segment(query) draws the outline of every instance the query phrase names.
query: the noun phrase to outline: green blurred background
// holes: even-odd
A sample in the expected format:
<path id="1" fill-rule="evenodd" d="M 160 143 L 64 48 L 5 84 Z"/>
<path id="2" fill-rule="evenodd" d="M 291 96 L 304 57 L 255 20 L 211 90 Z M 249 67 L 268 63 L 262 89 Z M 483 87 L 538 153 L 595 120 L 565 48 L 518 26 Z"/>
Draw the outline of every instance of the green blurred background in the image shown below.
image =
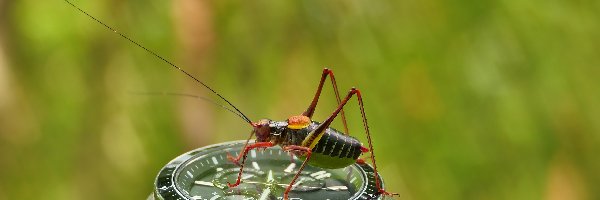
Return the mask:
<path id="1" fill-rule="evenodd" d="M 281 120 L 304 111 L 313 95 L 323 66 L 334 69 L 342 94 L 354 85 L 362 90 L 381 172 L 390 191 L 401 193 L 401 199 L 600 199 L 600 115 L 600 1 L 588 0 L 571 1 L 511 0 L 481 1 L 394 0 L 380 1 L 349 0 L 327 1 L 312 0 L 294 1 L 147 0 L 107 1 L 74 0 L 75 4 L 194 74 L 234 103 L 253 120 L 266 117 Z M 176 156 L 192 149 L 215 143 L 244 139 L 251 128 L 234 115 L 197 99 L 135 94 L 141 92 L 179 92 L 216 98 L 195 82 L 76 11 L 63 1 L 0 0 L 0 199 L 143 199 L 151 192 L 155 175 L 161 167 Z M 314 119 L 322 121 L 336 106 L 331 86 L 327 82 Z M 347 106 L 351 134 L 365 141 L 356 100 Z"/>

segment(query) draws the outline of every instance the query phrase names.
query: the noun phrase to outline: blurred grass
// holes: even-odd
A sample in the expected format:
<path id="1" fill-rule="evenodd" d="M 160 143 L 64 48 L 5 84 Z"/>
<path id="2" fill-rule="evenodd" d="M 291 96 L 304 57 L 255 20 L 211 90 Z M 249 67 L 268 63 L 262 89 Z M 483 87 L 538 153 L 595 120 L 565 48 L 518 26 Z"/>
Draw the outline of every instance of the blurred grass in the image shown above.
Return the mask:
<path id="1" fill-rule="evenodd" d="M 187 0 L 165 1 L 78 1 L 74 3 L 146 46 L 178 64 L 220 92 L 254 120 L 265 117 L 280 120 L 303 111 L 311 99 L 323 67 L 333 68 L 342 92 L 354 85 L 362 90 L 376 149 L 377 159 L 389 190 L 401 193 L 401 199 L 600 199 L 600 162 L 596 154 L 600 149 L 600 94 L 598 90 L 600 70 L 600 3 L 596 1 L 377 1 L 255 1 L 251 2 Z M 165 163 L 188 150 L 214 143 L 245 138 L 250 130 L 240 119 L 211 105 L 191 99 L 136 95 L 131 92 L 180 92 L 212 96 L 196 83 L 77 12 L 62 1 L 0 1 L 0 199 L 142 199 L 151 192 L 154 176 Z M 314 119 L 321 120 L 335 108 L 335 101 L 330 86 L 326 86 Z M 353 103 L 347 107 L 352 135 L 364 140 L 358 107 Z"/>

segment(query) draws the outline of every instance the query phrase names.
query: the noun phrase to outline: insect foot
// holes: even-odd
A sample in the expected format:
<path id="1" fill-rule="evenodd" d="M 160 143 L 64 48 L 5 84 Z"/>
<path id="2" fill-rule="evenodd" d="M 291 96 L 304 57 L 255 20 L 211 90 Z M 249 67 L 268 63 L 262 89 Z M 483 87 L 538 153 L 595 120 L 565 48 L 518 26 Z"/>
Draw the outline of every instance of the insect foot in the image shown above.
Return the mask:
<path id="1" fill-rule="evenodd" d="M 241 182 L 242 181 L 238 179 L 235 184 L 231 184 L 230 182 L 227 182 L 228 187 L 233 188 L 238 186 Z"/>
<path id="2" fill-rule="evenodd" d="M 228 152 L 227 153 L 227 159 L 233 163 L 237 166 L 241 166 L 241 164 L 239 162 L 240 158 L 238 156 L 237 158 L 232 155 Z"/>
<path id="3" fill-rule="evenodd" d="M 379 193 L 385 197 L 386 196 L 392 197 L 397 196 L 399 197 L 399 194 L 397 193 L 392 193 L 388 192 L 383 189 L 379 189 Z"/>

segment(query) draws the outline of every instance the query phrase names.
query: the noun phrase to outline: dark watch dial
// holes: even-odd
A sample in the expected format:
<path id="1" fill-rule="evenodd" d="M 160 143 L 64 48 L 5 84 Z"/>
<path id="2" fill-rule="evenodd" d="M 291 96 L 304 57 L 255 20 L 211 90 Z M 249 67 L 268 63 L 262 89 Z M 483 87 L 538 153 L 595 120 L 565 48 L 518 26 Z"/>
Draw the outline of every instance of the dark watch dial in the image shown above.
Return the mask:
<path id="1" fill-rule="evenodd" d="M 227 152 L 237 156 L 245 141 L 237 141 L 213 145 L 194 150 L 178 157 L 167 164 L 159 173 L 155 181 L 155 192 L 149 199 L 188 199 L 199 200 L 244 199 L 252 200 L 257 199 L 282 199 L 283 193 L 303 161 L 277 147 L 250 151 L 247 158 L 241 184 L 233 189 L 227 186 L 228 182 L 235 183 L 240 168 L 227 160 Z M 350 199 L 380 199 L 376 189 L 372 168 L 365 164 L 354 164 L 347 167 L 338 169 L 324 169 L 307 165 L 294 185 L 290 194 L 290 200 L 315 199 L 345 200 Z"/>

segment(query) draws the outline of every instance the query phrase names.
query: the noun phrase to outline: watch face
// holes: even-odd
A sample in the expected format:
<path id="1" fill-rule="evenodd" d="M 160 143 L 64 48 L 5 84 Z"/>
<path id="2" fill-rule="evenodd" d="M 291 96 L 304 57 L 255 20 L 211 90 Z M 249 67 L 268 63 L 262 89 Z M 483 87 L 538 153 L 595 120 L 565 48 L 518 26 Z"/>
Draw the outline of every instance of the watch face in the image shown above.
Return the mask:
<path id="1" fill-rule="evenodd" d="M 155 184 L 154 197 L 158 199 L 185 199 L 206 200 L 229 199 L 282 199 L 283 193 L 302 164 L 301 160 L 278 147 L 274 147 L 261 150 L 253 150 L 248 153 L 241 184 L 232 188 L 228 187 L 227 182 L 235 184 L 240 168 L 227 159 L 227 151 L 236 157 L 246 141 L 237 141 L 209 146 L 192 151 L 178 157 L 165 166 L 158 175 Z M 289 195 L 290 199 L 345 199 L 377 199 L 375 184 L 372 168 L 368 165 L 353 164 L 347 167 L 338 169 L 324 169 L 307 165 L 295 183 Z"/>

